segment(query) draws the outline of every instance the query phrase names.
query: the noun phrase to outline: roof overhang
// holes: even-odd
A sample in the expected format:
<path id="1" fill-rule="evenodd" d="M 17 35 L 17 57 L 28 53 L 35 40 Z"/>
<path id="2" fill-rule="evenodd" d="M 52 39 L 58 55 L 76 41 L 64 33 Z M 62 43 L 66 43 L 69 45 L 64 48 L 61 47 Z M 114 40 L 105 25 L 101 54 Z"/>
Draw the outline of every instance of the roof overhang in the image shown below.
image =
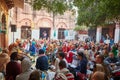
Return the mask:
<path id="1" fill-rule="evenodd" d="M 24 0 L 4 0 L 9 10 L 10 9 L 13 7 L 18 7 L 23 9 L 24 5 Z"/>
<path id="2" fill-rule="evenodd" d="M 14 7 L 18 7 L 23 9 L 24 7 L 24 0 L 13 0 L 14 4 Z"/>

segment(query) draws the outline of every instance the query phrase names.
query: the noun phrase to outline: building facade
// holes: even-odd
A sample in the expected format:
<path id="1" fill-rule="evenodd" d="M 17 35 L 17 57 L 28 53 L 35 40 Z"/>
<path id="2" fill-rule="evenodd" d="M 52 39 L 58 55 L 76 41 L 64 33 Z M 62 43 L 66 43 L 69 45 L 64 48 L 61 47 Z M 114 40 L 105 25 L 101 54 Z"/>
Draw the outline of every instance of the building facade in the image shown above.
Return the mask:
<path id="1" fill-rule="evenodd" d="M 101 38 L 103 40 L 109 39 L 113 39 L 114 41 L 114 43 L 116 43 L 120 42 L 120 22 L 114 22 L 116 23 L 103 27 L 100 26 L 96 28 L 96 42 L 100 42 Z"/>
<path id="2" fill-rule="evenodd" d="M 52 13 L 49 13 L 43 9 L 38 11 L 34 11 L 31 6 L 31 5 L 27 4 L 29 3 L 24 3 L 24 9 L 17 8 L 13 8 L 11 11 L 11 15 L 12 15 L 10 23 L 10 25 L 14 26 L 13 25 L 17 26 L 16 27 L 16 31 L 14 32 L 11 32 L 11 26 L 9 29 L 9 36 L 12 36 L 8 38 L 10 39 L 9 43 L 13 42 L 13 37 L 15 41 L 16 38 L 18 38 L 23 40 L 29 38 L 34 39 L 32 38 L 37 39 L 43 38 L 45 32 L 47 36 L 47 38 L 54 39 L 74 39 L 74 32 L 73 30 L 75 26 L 75 16 L 71 14 L 73 13 L 69 11 L 67 11 L 62 15 L 55 15 L 54 17 Z M 14 35 L 12 34 L 14 33 Z"/>
<path id="3" fill-rule="evenodd" d="M 8 31 L 8 17 L 9 13 L 8 15 L 9 8 L 10 9 L 14 6 L 13 1 L 9 0 L 0 0 L 0 49 L 2 49 L 6 47 L 7 47 L 8 42 L 7 44 L 8 40 L 8 33 L 7 35 Z"/>
<path id="4" fill-rule="evenodd" d="M 4 48 L 8 47 L 9 36 L 8 38 L 9 34 L 8 36 L 9 32 L 9 28 L 10 18 L 10 13 L 9 12 L 12 7 L 16 7 L 23 8 L 24 0 L 0 0 L 0 49 L 4 49 Z"/>

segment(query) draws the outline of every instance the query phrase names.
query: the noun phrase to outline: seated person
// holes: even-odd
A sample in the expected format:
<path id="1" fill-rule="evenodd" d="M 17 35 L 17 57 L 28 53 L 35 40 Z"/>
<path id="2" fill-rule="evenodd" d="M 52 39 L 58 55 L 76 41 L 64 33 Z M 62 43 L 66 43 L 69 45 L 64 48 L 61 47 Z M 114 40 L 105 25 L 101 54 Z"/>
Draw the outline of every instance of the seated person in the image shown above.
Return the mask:
<path id="1" fill-rule="evenodd" d="M 74 75 L 71 73 L 70 72 L 66 67 L 66 62 L 63 60 L 62 59 L 59 63 L 59 65 L 60 71 L 56 73 L 55 78 L 55 80 L 74 80 Z"/>
<path id="2" fill-rule="evenodd" d="M 39 57 L 37 58 L 36 65 L 36 69 L 38 69 L 42 71 L 47 71 L 48 69 L 49 64 L 48 63 L 48 57 L 44 54 L 44 50 L 42 49 L 40 49 L 39 52 Z"/>
<path id="3" fill-rule="evenodd" d="M 87 61 L 88 63 L 86 56 L 85 57 L 84 52 L 81 51 L 81 52 L 76 53 L 78 54 L 77 57 L 79 60 L 78 66 L 75 68 L 73 68 L 69 67 L 70 72 L 72 72 L 74 74 L 75 78 L 75 80 L 80 80 L 78 74 L 80 73 L 86 75 L 87 71 Z"/>
<path id="4" fill-rule="evenodd" d="M 118 59 L 116 58 L 112 52 L 110 52 L 108 57 L 104 60 L 104 63 L 109 66 L 109 68 L 111 71 L 115 69 L 115 67 L 120 65 L 120 63 Z"/>
<path id="5" fill-rule="evenodd" d="M 90 80 L 109 80 L 109 79 L 105 74 L 104 72 L 97 71 L 92 75 L 92 79 Z"/>
<path id="6" fill-rule="evenodd" d="M 10 62 L 7 64 L 6 69 L 6 80 L 15 80 L 17 75 L 19 75 L 21 72 L 21 65 L 18 61 L 18 53 L 17 52 L 13 52 L 10 57 Z M 14 70 L 14 71 L 13 72 L 13 70 Z"/>
<path id="7" fill-rule="evenodd" d="M 36 71 L 33 71 L 30 75 L 28 80 L 40 80 L 40 76 L 39 71 L 35 70 Z"/>
<path id="8" fill-rule="evenodd" d="M 21 61 L 22 73 L 18 75 L 17 74 L 16 80 L 28 80 L 29 77 L 32 71 L 31 66 L 32 66 L 31 62 L 29 58 L 25 58 Z"/>

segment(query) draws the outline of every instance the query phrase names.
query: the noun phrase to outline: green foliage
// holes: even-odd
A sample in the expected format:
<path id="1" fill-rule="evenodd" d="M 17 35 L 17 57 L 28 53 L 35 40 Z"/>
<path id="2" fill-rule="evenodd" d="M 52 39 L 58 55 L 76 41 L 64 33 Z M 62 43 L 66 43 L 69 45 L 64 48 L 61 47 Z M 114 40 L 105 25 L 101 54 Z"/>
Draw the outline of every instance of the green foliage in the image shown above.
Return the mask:
<path id="1" fill-rule="evenodd" d="M 74 29 L 75 31 L 84 30 L 88 29 L 88 27 L 84 25 L 81 26 L 77 25 Z"/>
<path id="2" fill-rule="evenodd" d="M 72 7 L 75 6 L 78 8 L 78 13 L 77 24 L 80 25 L 85 25 L 89 27 L 95 27 L 99 25 L 102 25 L 107 24 L 107 23 L 116 21 L 120 19 L 120 0 L 68 0 L 69 1 L 65 0 L 34 0 L 33 3 L 33 8 L 36 10 L 45 9 L 49 12 L 53 12 L 55 14 L 62 14 L 68 9 L 72 11 Z M 73 3 L 71 2 L 73 1 Z"/>
<path id="3" fill-rule="evenodd" d="M 48 12 L 53 12 L 55 14 L 63 14 L 68 8 L 67 2 L 64 0 L 34 0 L 33 2 L 33 6 L 34 10 L 46 9 Z"/>
<path id="4" fill-rule="evenodd" d="M 83 24 L 88 26 L 91 27 L 95 27 L 99 25 L 103 25 L 107 23 L 105 22 L 109 23 L 109 21 L 112 22 L 118 20 L 120 16 L 120 0 L 74 0 L 74 5 L 77 6 L 79 11 L 78 12 L 78 17 L 77 24 L 79 25 L 83 25 Z"/>

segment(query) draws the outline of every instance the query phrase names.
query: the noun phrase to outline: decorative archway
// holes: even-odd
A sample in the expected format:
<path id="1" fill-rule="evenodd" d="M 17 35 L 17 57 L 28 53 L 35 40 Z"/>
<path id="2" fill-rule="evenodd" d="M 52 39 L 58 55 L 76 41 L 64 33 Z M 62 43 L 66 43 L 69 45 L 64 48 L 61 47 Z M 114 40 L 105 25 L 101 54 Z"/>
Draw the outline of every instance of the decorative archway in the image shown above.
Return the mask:
<path id="1" fill-rule="evenodd" d="M 40 18 L 36 24 L 37 24 L 37 27 L 47 27 L 52 28 L 53 24 L 52 20 L 48 18 L 42 18 L 41 20 Z"/>
<path id="2" fill-rule="evenodd" d="M 65 39 L 65 37 L 64 33 L 67 27 L 67 25 L 63 22 L 61 22 L 57 24 L 58 32 L 58 39 Z"/>
<path id="3" fill-rule="evenodd" d="M 62 28 L 66 29 L 67 27 L 67 25 L 63 22 L 59 22 L 56 27 L 58 28 Z"/>
<path id="4" fill-rule="evenodd" d="M 48 34 L 47 35 L 46 39 L 49 38 L 50 38 L 51 30 L 52 26 L 53 28 L 53 23 L 51 19 L 47 18 L 41 18 L 43 19 L 39 19 L 37 23 L 37 27 L 41 28 L 40 29 L 40 38 L 43 38 L 44 37 L 44 33 Z"/>
<path id="5" fill-rule="evenodd" d="M 32 25 L 32 21 L 30 19 L 26 18 L 23 19 L 19 22 L 21 26 L 31 26 Z"/>
<path id="6" fill-rule="evenodd" d="M 31 38 L 31 33 L 32 21 L 30 19 L 26 18 L 25 18 L 20 21 L 21 27 L 21 39 L 24 39 Z"/>

